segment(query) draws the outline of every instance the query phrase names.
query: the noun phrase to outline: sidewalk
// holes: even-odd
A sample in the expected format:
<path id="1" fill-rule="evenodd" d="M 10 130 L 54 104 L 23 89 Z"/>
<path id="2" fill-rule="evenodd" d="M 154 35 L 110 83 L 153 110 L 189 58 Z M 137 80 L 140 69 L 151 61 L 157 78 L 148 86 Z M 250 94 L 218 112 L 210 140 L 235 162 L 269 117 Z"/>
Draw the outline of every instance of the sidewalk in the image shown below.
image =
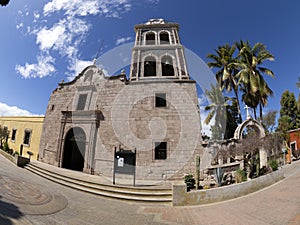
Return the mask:
<path id="1" fill-rule="evenodd" d="M 242 197 L 224 202 L 207 205 L 188 207 L 175 207 L 171 208 L 159 207 L 141 207 L 140 213 L 155 215 L 156 221 L 163 222 L 169 224 L 192 225 L 212 225 L 216 224 L 229 225 L 283 225 L 287 224 L 292 225 L 300 224 L 300 161 L 295 161 L 291 164 L 283 167 L 286 178 L 279 182 L 273 185 L 258 191 Z"/>

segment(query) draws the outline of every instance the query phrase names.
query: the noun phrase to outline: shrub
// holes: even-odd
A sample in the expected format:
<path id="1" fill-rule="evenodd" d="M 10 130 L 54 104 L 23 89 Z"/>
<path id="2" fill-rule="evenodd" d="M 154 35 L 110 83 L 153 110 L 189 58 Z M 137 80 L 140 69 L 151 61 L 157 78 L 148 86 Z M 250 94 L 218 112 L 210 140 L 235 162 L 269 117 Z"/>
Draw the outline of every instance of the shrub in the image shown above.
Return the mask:
<path id="1" fill-rule="evenodd" d="M 269 166 L 271 167 L 272 171 L 276 171 L 278 168 L 278 163 L 276 159 L 271 159 L 269 162 Z"/>
<path id="2" fill-rule="evenodd" d="M 236 183 L 240 183 L 247 180 L 246 172 L 244 170 L 238 169 L 236 172 Z"/>
<path id="3" fill-rule="evenodd" d="M 3 145 L 3 149 L 5 152 L 9 152 L 9 146 L 7 142 L 6 141 Z"/>
<path id="4" fill-rule="evenodd" d="M 266 166 L 263 166 L 263 167 L 259 169 L 259 176 L 260 176 L 264 175 L 268 173 L 268 170 Z"/>
<path id="5" fill-rule="evenodd" d="M 195 186 L 195 180 L 192 174 L 188 174 L 184 176 L 184 182 L 186 183 L 187 187 L 187 189 L 188 191 L 194 188 Z"/>
<path id="6" fill-rule="evenodd" d="M 19 156 L 19 152 L 17 151 L 15 151 L 14 154 L 14 156 Z"/>

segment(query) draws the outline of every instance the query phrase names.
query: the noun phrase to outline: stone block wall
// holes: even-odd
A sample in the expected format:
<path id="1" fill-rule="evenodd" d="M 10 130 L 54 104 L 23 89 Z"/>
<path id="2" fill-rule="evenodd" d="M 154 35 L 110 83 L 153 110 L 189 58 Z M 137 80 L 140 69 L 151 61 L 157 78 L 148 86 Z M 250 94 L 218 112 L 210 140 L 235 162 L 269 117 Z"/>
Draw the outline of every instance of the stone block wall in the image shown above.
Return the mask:
<path id="1" fill-rule="evenodd" d="M 188 192 L 186 186 L 183 182 L 179 183 L 175 183 L 173 186 L 173 205 L 175 206 L 198 205 L 207 204 L 231 199 L 243 196 L 261 189 L 271 185 L 283 179 L 284 175 L 283 170 L 279 170 L 263 176 L 262 176 L 252 180 L 237 184 L 222 187 L 196 191 Z"/>
<path id="2" fill-rule="evenodd" d="M 195 155 L 202 153 L 200 130 L 201 132 L 200 118 L 196 88 L 196 82 L 188 80 L 187 81 L 159 79 L 129 82 L 124 80 L 124 76 L 106 77 L 94 66 L 90 66 L 83 71 L 74 81 L 60 84 L 50 97 L 46 113 L 40 145 L 40 160 L 60 167 L 62 153 L 57 150 L 61 147 L 63 151 L 64 138 L 69 129 L 75 126 L 82 128 L 87 136 L 92 133 L 86 124 L 87 118 L 81 121 L 79 116 L 74 123 L 69 117 L 65 122 L 62 112 L 75 111 L 79 93 L 87 94 L 87 102 L 84 110 L 101 112 L 100 126 L 96 128 L 96 134 L 94 154 L 90 153 L 85 157 L 94 157 L 86 160 L 93 161 L 93 173 L 111 177 L 113 170 L 113 157 L 114 149 L 120 145 L 125 149 L 137 150 L 137 179 L 161 180 L 180 177 L 185 173 L 195 170 Z M 157 160 L 154 156 L 155 142 L 167 142 L 167 159 Z M 155 97 L 156 93 L 166 93 L 167 107 L 155 107 Z"/>

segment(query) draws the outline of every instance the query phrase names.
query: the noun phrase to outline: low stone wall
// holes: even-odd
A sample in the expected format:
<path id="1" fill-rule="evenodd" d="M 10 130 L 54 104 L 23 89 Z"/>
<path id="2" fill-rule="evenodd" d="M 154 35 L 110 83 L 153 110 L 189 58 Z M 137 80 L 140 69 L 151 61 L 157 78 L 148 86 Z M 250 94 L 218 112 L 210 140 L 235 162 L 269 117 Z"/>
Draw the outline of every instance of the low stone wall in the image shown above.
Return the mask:
<path id="1" fill-rule="evenodd" d="M 4 156 L 6 158 L 12 162 L 16 164 L 16 162 L 15 157 L 11 155 L 4 151 L 5 150 L 0 149 L 0 154 Z"/>
<path id="2" fill-rule="evenodd" d="M 2 150 L 0 150 L 0 154 L 2 155 L 9 160 L 15 164 L 20 167 L 24 167 L 26 165 L 30 162 L 29 158 L 24 157 L 20 156 L 13 156 L 9 154 Z"/>
<path id="3" fill-rule="evenodd" d="M 222 187 L 196 191 L 186 192 L 186 185 L 182 182 L 173 184 L 173 206 L 198 205 L 205 204 L 227 200 L 235 198 L 246 195 L 253 192 L 257 191 L 263 188 L 271 185 L 283 179 L 284 175 L 283 170 L 279 170 L 252 180 L 237 184 Z"/>

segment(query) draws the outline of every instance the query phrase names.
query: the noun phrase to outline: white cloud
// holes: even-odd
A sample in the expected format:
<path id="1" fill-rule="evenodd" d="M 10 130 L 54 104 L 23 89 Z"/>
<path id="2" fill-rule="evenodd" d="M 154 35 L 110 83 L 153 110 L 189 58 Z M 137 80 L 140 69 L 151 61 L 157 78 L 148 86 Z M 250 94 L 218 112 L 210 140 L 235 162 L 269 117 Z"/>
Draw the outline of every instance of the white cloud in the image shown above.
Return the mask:
<path id="1" fill-rule="evenodd" d="M 69 80 L 67 81 L 70 81 L 74 79 L 78 74 L 82 72 L 82 70 L 88 66 L 89 66 L 93 64 L 94 63 L 90 61 L 86 61 L 77 59 L 76 61 L 75 59 L 73 63 L 72 63 L 70 68 L 68 69 L 73 72 L 71 73 L 70 73 L 67 79 Z"/>
<path id="2" fill-rule="evenodd" d="M 202 126 L 202 134 L 206 134 L 207 136 L 211 136 L 211 124 L 212 126 L 215 122 L 215 118 L 213 117 L 211 121 L 208 125 L 204 123 L 204 121 L 208 115 L 209 112 L 207 111 L 205 111 L 205 106 L 201 106 L 200 109 L 201 122 Z"/>
<path id="3" fill-rule="evenodd" d="M 203 105 L 207 105 L 208 103 L 207 99 L 205 94 L 199 94 L 198 97 L 198 104 L 202 106 Z"/>
<path id="4" fill-rule="evenodd" d="M 17 106 L 10 106 L 4 103 L 0 102 L 0 116 L 34 116 L 36 115 L 26 110 L 18 108 Z"/>
<path id="5" fill-rule="evenodd" d="M 51 56 L 46 54 L 47 55 L 41 55 L 37 57 L 37 63 L 33 64 L 30 64 L 26 63 L 25 66 L 17 65 L 16 64 L 16 68 L 15 68 L 18 73 L 25 78 L 42 78 L 50 75 L 56 71 L 56 70 L 53 64 L 54 64 L 55 59 Z"/>
<path id="6" fill-rule="evenodd" d="M 96 0 L 88 0 L 84 1 L 80 0 L 71 0 L 73 1 L 65 0 L 53 0 L 45 5 L 44 8 L 44 13 L 47 15 L 54 12 L 64 10 L 66 15 L 76 16 L 74 15 L 85 16 L 89 14 L 94 15 L 95 15 L 99 13 L 99 2 Z"/>
<path id="7" fill-rule="evenodd" d="M 129 0 L 84 0 L 86 1 L 78 0 L 71 0 L 73 1 L 65 0 L 53 0 L 44 6 L 44 15 L 48 15 L 52 13 L 60 11 L 64 11 L 65 15 L 74 17 L 76 16 L 99 15 L 97 14 L 103 15 L 109 17 L 119 17 L 123 10 L 127 11 L 131 8 L 131 4 L 129 4 Z"/>
<path id="8" fill-rule="evenodd" d="M 119 45 L 129 41 L 133 38 L 130 37 L 124 37 L 117 39 L 115 42 L 116 45 Z"/>
<path id="9" fill-rule="evenodd" d="M 16 71 L 26 78 L 30 78 L 50 76 L 56 71 L 54 63 L 53 53 L 58 52 L 62 58 L 66 59 L 69 65 L 67 66 L 70 70 L 67 74 L 71 72 L 75 72 L 75 74 L 68 77 L 74 77 L 82 70 L 81 65 L 84 60 L 80 60 L 79 51 L 80 46 L 84 41 L 89 31 L 92 26 L 84 17 L 88 15 L 101 15 L 107 17 L 115 17 L 119 18 L 123 13 L 128 12 L 131 8 L 130 0 L 71 0 L 52 0 L 44 5 L 42 14 L 34 11 L 32 15 L 35 22 L 40 21 L 40 25 L 35 25 L 35 28 L 27 27 L 27 34 L 36 35 L 36 43 L 39 47 L 40 51 L 39 56 L 36 63 L 26 63 L 23 66 L 19 65 L 16 66 Z M 51 25 L 47 24 L 51 15 L 55 22 Z M 63 17 L 57 18 L 57 12 L 63 13 Z M 19 16 L 23 17 L 24 13 L 19 10 Z M 125 42 L 127 39 L 123 39 L 119 43 Z M 27 14 L 28 10 L 26 9 L 24 14 Z M 48 26 L 41 25 L 46 23 Z"/>
<path id="10" fill-rule="evenodd" d="M 24 24 L 22 22 L 18 24 L 17 23 L 16 27 L 18 30 L 24 26 Z"/>
<path id="11" fill-rule="evenodd" d="M 34 17 L 35 19 L 39 19 L 40 18 L 40 14 L 38 12 L 34 12 Z"/>
<path id="12" fill-rule="evenodd" d="M 55 26 L 48 30 L 46 28 L 42 28 L 37 34 L 37 38 L 36 43 L 39 44 L 40 44 L 40 49 L 42 50 L 46 50 L 53 47 L 54 44 L 60 39 L 64 37 L 65 27 L 60 25 L 61 24 L 56 24 Z"/>
<path id="13" fill-rule="evenodd" d="M 157 4 L 161 1 L 159 0 L 148 0 L 146 1 L 152 4 Z"/>
<path id="14" fill-rule="evenodd" d="M 211 136 L 211 132 L 210 129 L 212 124 L 215 122 L 214 117 L 211 121 L 207 126 L 204 122 L 204 121 L 208 115 L 209 111 L 207 111 L 205 110 L 205 106 L 208 105 L 208 102 L 205 95 L 203 94 L 202 94 L 198 96 L 198 101 L 200 110 L 200 114 L 202 127 L 202 134 L 206 134 L 207 136 Z"/>

